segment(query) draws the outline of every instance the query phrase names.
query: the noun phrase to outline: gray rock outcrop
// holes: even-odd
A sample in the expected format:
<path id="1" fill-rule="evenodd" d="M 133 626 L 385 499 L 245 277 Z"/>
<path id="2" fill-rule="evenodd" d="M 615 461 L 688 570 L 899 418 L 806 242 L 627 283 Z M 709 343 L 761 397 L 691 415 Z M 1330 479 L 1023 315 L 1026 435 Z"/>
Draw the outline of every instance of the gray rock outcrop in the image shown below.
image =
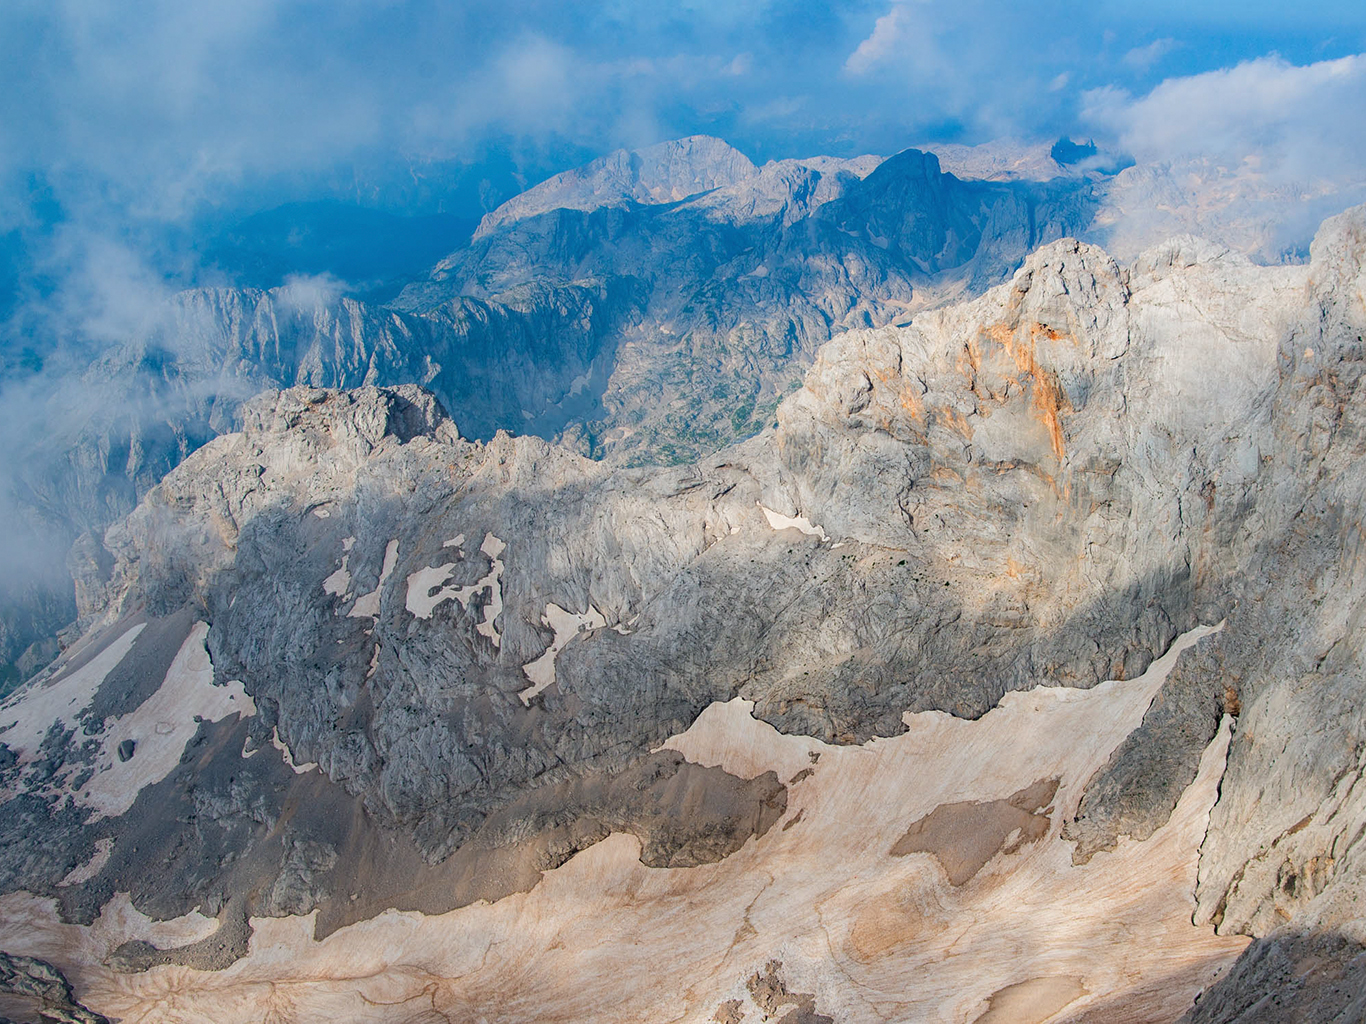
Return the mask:
<path id="1" fill-rule="evenodd" d="M 699 135 L 652 145 L 638 151 L 618 150 L 578 168 L 555 175 L 503 204 L 482 219 L 475 237 L 485 235 L 509 223 L 558 209 L 585 210 L 631 202 L 648 204 L 673 203 L 719 187 L 732 186 L 755 173 L 755 165 L 746 157 L 720 139 Z"/>
<path id="2" fill-rule="evenodd" d="M 107 1018 L 84 1007 L 76 999 L 70 984 L 60 970 L 44 960 L 0 952 L 0 993 L 21 998 L 30 1003 L 30 1010 L 39 1014 L 43 1020 L 71 1024 L 110 1024 Z"/>
<path id="3" fill-rule="evenodd" d="M 640 463 L 688 461 L 770 426 L 779 399 L 798 385 L 818 346 L 840 329 L 902 320 L 911 309 L 981 290 L 1008 275 L 1036 243 L 1084 229 L 1092 204 L 1089 182 L 964 182 L 940 172 L 934 158 L 912 150 L 885 163 L 876 158 L 785 160 L 758 168 L 720 140 L 696 137 L 609 157 L 550 179 L 492 213 L 471 245 L 452 254 L 390 306 L 368 305 L 301 282 L 274 289 L 196 289 L 175 295 L 132 336 L 87 366 L 49 370 L 51 388 L 33 399 L 42 423 L 13 482 L 19 506 L 40 521 L 58 570 L 30 585 L 24 580 L 0 582 L 0 607 L 13 598 L 0 626 L 0 665 L 14 665 L 29 644 L 46 641 L 72 618 L 71 584 L 60 570 L 61 551 L 87 532 L 99 532 L 128 511 L 170 468 L 214 435 L 238 427 L 241 402 L 262 389 L 304 385 L 339 388 L 416 383 L 433 389 L 468 436 L 488 440 L 500 428 L 562 440 L 584 454 Z M 78 557 L 73 576 L 90 570 Z"/>
<path id="4" fill-rule="evenodd" d="M 85 921 L 116 891 L 164 917 L 198 906 L 226 916 L 319 909 L 320 933 L 387 908 L 445 908 L 527 889 L 544 871 L 616 830 L 639 835 L 646 863 L 686 865 L 722 859 L 778 820 L 787 788 L 772 776 L 745 780 L 658 749 L 712 703 L 743 695 L 777 729 L 844 744 L 902 732 L 905 710 L 981 717 L 1011 691 L 1132 678 L 1196 623 L 1225 625 L 1169 677 L 1140 727 L 1090 782 L 1070 832 L 1081 860 L 1126 836 L 1141 843 L 1165 821 L 1222 715 L 1237 714 L 1228 762 L 1200 856 L 1196 922 L 1272 940 L 1288 920 L 1306 934 L 1359 940 L 1363 782 L 1360 521 L 1366 436 L 1356 393 L 1366 352 L 1366 208 L 1325 222 L 1306 266 L 1261 267 L 1213 243 L 1178 237 L 1122 267 L 1101 249 L 1067 238 L 1040 247 L 1008 282 L 967 303 L 920 312 L 906 326 L 849 330 L 821 347 L 802 387 L 779 405 L 776 426 L 693 464 L 653 469 L 596 462 L 532 436 L 464 439 L 431 393 L 414 386 L 270 391 L 242 406 L 242 430 L 215 437 L 166 475 L 103 539 L 107 568 L 82 589 L 87 658 L 143 620 L 133 655 L 153 658 L 150 638 L 204 620 L 215 680 L 242 684 L 256 715 L 203 724 L 181 763 L 122 816 L 89 823 L 53 786 L 80 768 L 109 711 L 49 735 L 42 759 L 0 769 L 23 793 L 0 806 L 0 827 L 60 833 L 71 851 L 120 835 L 105 866 L 59 895 L 68 914 Z M 961 232 L 870 200 L 866 230 L 939 259 Z M 69 859 L 9 845 L 0 860 L 4 888 L 55 894 Z M 1264 945 L 1217 996 L 1232 1007 L 1280 961 Z M 173 870 L 148 870 L 146 850 L 182 850 Z M 836 227 L 850 191 L 820 208 Z M 373 871 L 381 838 L 394 875 Z M 141 948 L 126 951 L 130 964 L 157 962 Z M 119 710 L 139 700 L 125 680 Z M 304 792 L 311 811 L 284 814 Z"/>

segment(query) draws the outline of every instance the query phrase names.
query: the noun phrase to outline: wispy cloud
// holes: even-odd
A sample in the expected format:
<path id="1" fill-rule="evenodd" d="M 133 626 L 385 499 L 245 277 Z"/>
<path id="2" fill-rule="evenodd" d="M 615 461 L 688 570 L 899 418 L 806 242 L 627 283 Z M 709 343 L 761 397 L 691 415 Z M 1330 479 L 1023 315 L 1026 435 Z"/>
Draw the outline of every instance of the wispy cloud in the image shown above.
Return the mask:
<path id="1" fill-rule="evenodd" d="M 893 5 L 889 12 L 878 18 L 870 35 L 861 41 L 844 63 L 844 70 L 850 75 L 864 75 L 895 56 L 904 44 L 911 20 L 904 5 L 899 3 Z"/>
<path id="2" fill-rule="evenodd" d="M 1135 97 L 1120 88 L 1103 88 L 1086 94 L 1083 119 L 1111 134 L 1141 162 L 1200 158 L 1233 170 L 1240 168 L 1275 180 L 1290 181 L 1366 177 L 1366 133 L 1358 128 L 1366 114 L 1366 54 L 1298 66 L 1274 56 L 1240 63 L 1234 67 L 1166 80 L 1142 97 Z"/>
<path id="3" fill-rule="evenodd" d="M 287 306 L 297 311 L 310 312 L 316 309 L 329 306 L 339 300 L 346 288 L 346 283 L 329 273 L 311 275 L 297 274 L 288 276 L 277 293 L 280 301 Z"/>
<path id="4" fill-rule="evenodd" d="M 1155 40 L 1145 45 L 1135 47 L 1126 52 L 1122 59 L 1123 64 L 1139 71 L 1146 71 L 1179 46 L 1178 42 L 1174 38 L 1167 37 Z"/>
<path id="5" fill-rule="evenodd" d="M 1202 5 L 1198 20 L 1181 4 L 1117 18 L 1115 4 L 1070 2 L 1046 9 L 998 0 L 806 0 L 746 3 L 507 0 L 497 5 L 453 4 L 430 0 L 238 0 L 14 0 L 0 7 L 0 231 L 17 222 L 24 210 L 16 192 L 39 172 L 72 217 L 89 204 L 136 217 L 175 222 L 228 206 L 331 193 L 399 207 L 407 193 L 359 168 L 451 161 L 477 166 L 496 146 L 539 170 L 615 147 L 699 132 L 718 133 L 759 158 L 817 151 L 884 151 L 930 135 L 980 142 L 993 134 L 1063 134 L 1075 125 L 1079 92 L 1108 85 L 1133 91 L 1155 67 L 1185 76 L 1266 52 L 1266 17 L 1249 30 L 1244 7 Z M 1364 37 L 1366 13 L 1344 0 L 1331 0 L 1332 13 L 1307 22 L 1330 24 L 1339 41 Z M 768 116 L 785 97 L 810 97 L 787 119 Z M 1182 32 L 1218 32 L 1220 48 L 1189 44 Z"/>

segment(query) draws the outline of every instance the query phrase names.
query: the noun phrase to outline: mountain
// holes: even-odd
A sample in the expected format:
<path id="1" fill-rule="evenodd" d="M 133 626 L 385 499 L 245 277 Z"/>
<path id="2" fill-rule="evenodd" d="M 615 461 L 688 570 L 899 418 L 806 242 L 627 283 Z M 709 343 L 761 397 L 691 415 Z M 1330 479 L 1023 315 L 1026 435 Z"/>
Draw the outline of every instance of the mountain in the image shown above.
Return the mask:
<path id="1" fill-rule="evenodd" d="M 552 433 L 592 411 L 592 383 L 605 376 L 616 333 L 637 307 L 632 280 L 524 288 L 496 303 L 457 297 L 417 317 L 325 293 L 298 283 L 274 289 L 198 289 L 179 293 L 150 319 L 140 336 L 96 359 L 78 374 L 54 374 L 13 406 L 27 456 L 14 467 L 11 483 L 18 492 L 14 528 L 26 530 L 29 546 L 60 564 L 63 552 L 80 536 L 98 537 L 189 452 L 239 423 L 241 402 L 266 387 L 304 383 L 352 387 L 375 381 L 419 381 L 465 409 L 464 429 L 485 437 L 509 426 Z M 11 600 L 0 620 L 0 653 L 30 675 L 35 653 L 46 650 L 45 639 L 76 617 L 70 580 L 47 567 L 21 562 L 2 593 Z"/>
<path id="2" fill-rule="evenodd" d="M 818 346 L 838 330 L 902 319 L 910 310 L 984 288 L 1009 273 L 1037 242 L 1080 230 L 1088 218 L 1085 191 L 1068 184 L 959 182 L 915 150 L 892 159 L 782 161 L 759 168 L 719 140 L 700 137 L 608 157 L 551 179 L 491 213 L 470 245 L 447 256 L 388 307 L 348 297 L 335 280 L 299 278 L 273 288 L 194 288 L 153 310 L 135 335 L 66 373 L 49 368 L 25 403 L 44 427 L 14 475 L 15 505 L 34 525 L 32 544 L 63 550 L 84 533 L 98 534 L 190 451 L 237 423 L 241 400 L 265 387 L 420 384 L 432 388 L 470 438 L 490 439 L 499 428 L 563 440 L 584 454 L 635 463 L 686 461 L 763 429 L 783 395 L 798 385 Z M 284 267 L 353 270 L 384 282 L 450 226 L 444 220 L 402 221 L 383 214 L 341 216 L 325 205 L 281 209 L 243 224 L 211 249 L 221 266 L 240 265 L 262 282 L 281 279 Z M 74 617 L 72 585 L 55 572 L 10 583 L 0 653 L 12 679 L 33 671 L 48 639 Z M 374 244 L 387 231 L 412 245 Z"/>
<path id="3" fill-rule="evenodd" d="M 782 396 L 796 386 L 819 345 L 840 329 L 889 323 L 954 296 L 977 293 L 1007 276 L 1038 243 L 1081 231 L 1091 218 L 1090 184 L 962 181 L 940 170 L 936 157 L 911 149 L 868 170 L 868 162 L 787 161 L 767 165 L 735 185 L 718 187 L 681 202 L 612 202 L 591 210 L 495 211 L 496 231 L 481 229 L 471 246 L 438 263 L 427 280 L 407 287 L 394 306 L 418 313 L 460 294 L 496 301 L 507 292 L 534 283 L 626 279 L 639 282 L 647 297 L 636 324 L 621 336 L 601 400 L 604 416 L 585 422 L 565 439 L 585 454 L 639 464 L 690 459 L 765 427 Z"/>
<path id="4" fill-rule="evenodd" d="M 15 538 L 0 549 L 0 691 L 30 675 L 80 630 L 60 632 L 76 618 L 75 585 L 62 555 L 76 541 L 86 546 L 186 455 L 215 435 L 239 427 L 241 402 L 263 388 L 419 384 L 432 389 L 467 437 L 488 441 L 500 429 L 539 436 L 618 465 L 685 464 L 771 426 L 780 400 L 798 388 L 819 347 L 841 331 L 903 323 L 920 311 L 976 295 L 1007 278 L 1035 247 L 1066 235 L 1104 244 L 1126 261 L 1171 233 L 1194 232 L 1262 260 L 1301 258 L 1305 224 L 1365 196 L 1348 188 L 1277 185 L 1252 172 L 1194 165 L 1135 166 L 1110 176 L 1091 167 L 1121 163 L 1112 153 L 1060 164 L 1047 143 L 944 146 L 881 157 L 791 159 L 757 166 L 718 138 L 694 137 L 607 156 L 547 180 L 493 210 L 467 245 L 436 255 L 466 238 L 449 216 L 405 218 L 326 203 L 292 205 L 258 215 L 206 243 L 209 260 L 253 287 L 194 289 L 172 297 L 120 344 L 78 353 L 65 370 L 52 358 L 5 382 L 7 447 L 18 453 L 0 501 Z"/>
<path id="5" fill-rule="evenodd" d="M 1362 730 L 1360 504 L 1366 207 L 1325 222 L 1304 265 L 1260 266 L 1218 244 L 1178 237 L 1126 264 L 1071 238 L 1045 244 L 1007 281 L 971 301 L 917 312 L 904 325 L 848 330 L 822 346 L 804 382 L 759 435 L 690 464 L 644 468 L 588 459 L 534 436 L 465 440 L 431 393 L 415 386 L 269 391 L 242 406 L 241 425 L 186 456 L 89 552 L 79 597 L 87 634 L 0 710 L 0 941 L 8 985 L 112 1019 L 371 1019 L 874 1020 L 1357 1020 L 1366 990 L 1359 837 L 1366 832 Z M 870 202 L 869 229 L 899 247 L 950 237 Z"/>
<path id="6" fill-rule="evenodd" d="M 503 203 L 483 218 L 475 235 L 484 236 L 509 223 L 559 209 L 589 211 L 605 205 L 672 203 L 715 188 L 735 185 L 755 174 L 756 168 L 749 159 L 722 140 L 707 136 L 694 136 L 653 145 L 638 151 L 619 150 L 575 169 L 557 174 Z"/>

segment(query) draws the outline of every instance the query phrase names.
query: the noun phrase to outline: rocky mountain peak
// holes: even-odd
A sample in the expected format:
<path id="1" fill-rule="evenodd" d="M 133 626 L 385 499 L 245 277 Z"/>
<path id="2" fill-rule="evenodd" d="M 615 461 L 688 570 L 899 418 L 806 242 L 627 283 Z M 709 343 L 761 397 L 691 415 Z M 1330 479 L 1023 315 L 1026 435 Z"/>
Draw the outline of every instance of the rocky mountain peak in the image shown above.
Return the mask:
<path id="1" fill-rule="evenodd" d="M 748 158 L 719 138 L 697 135 L 655 144 L 638 150 L 618 150 L 585 165 L 556 175 L 518 195 L 485 216 L 475 234 L 476 240 L 511 222 L 528 218 L 555 209 L 587 210 L 627 202 L 656 204 L 676 202 L 707 190 L 736 183 L 754 174 L 757 168 Z"/>
<path id="2" fill-rule="evenodd" d="M 216 434 L 194 450 L 180 421 L 159 442 L 168 469 L 108 531 L 89 531 L 72 552 L 83 634 L 0 708 L 0 986 L 117 1019 L 155 1019 L 164 1007 L 210 1019 L 596 1019 L 608 992 L 622 1020 L 1087 1020 L 1233 1020 L 1250 987 L 1316 1006 L 1306 1020 L 1353 1020 L 1366 953 L 1366 749 L 1361 506 L 1366 505 L 1366 207 L 1325 222 L 1305 264 L 1261 265 L 1222 244 L 1185 233 L 1123 260 L 1079 236 L 1096 208 L 1095 179 L 974 181 L 943 173 L 936 155 L 911 149 L 888 160 L 750 162 L 701 136 L 608 157 L 534 189 L 392 308 L 267 292 L 204 291 L 183 298 L 165 331 L 128 348 L 137 369 L 210 404 Z M 281 385 L 232 406 L 193 373 Z M 113 446 L 96 436 L 79 457 L 106 461 Z M 493 381 L 515 398 L 488 414 Z"/>
<path id="3" fill-rule="evenodd" d="M 1316 234 L 1310 248 L 1310 263 L 1314 279 L 1321 289 L 1344 289 L 1350 295 L 1354 290 L 1359 311 L 1366 307 L 1366 206 L 1358 206 L 1326 220 Z"/>
<path id="4" fill-rule="evenodd" d="M 414 384 L 388 387 L 363 387 L 344 392 L 303 386 L 262 393 L 244 404 L 242 411 L 243 435 L 249 443 L 263 445 L 286 434 L 305 437 L 325 437 L 330 445 L 355 447 L 362 456 L 391 435 L 404 444 L 419 436 L 452 440 L 459 436 L 454 423 L 431 392 Z"/>

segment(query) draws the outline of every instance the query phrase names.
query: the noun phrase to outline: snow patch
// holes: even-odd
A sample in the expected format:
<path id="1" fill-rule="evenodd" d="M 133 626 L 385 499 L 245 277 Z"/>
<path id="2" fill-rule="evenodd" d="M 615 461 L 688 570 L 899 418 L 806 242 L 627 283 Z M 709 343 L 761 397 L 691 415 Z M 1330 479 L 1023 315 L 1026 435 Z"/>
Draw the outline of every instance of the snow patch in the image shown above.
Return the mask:
<path id="1" fill-rule="evenodd" d="M 796 529 L 805 534 L 818 537 L 822 542 L 826 542 L 828 538 L 823 528 L 813 524 L 805 516 L 788 517 L 780 514 L 756 501 L 756 503 L 764 514 L 771 528 L 777 531 L 788 529 Z"/>
<path id="2" fill-rule="evenodd" d="M 51 725 L 59 721 L 66 729 L 74 729 L 80 712 L 89 706 L 104 679 L 126 656 L 145 624 L 138 624 L 127 630 L 84 665 L 50 685 L 32 684 L 21 689 L 0 708 L 0 740 L 23 761 L 30 761 Z"/>
<path id="3" fill-rule="evenodd" d="M 407 577 L 407 591 L 405 603 L 406 610 L 418 618 L 429 619 L 437 605 L 456 596 L 457 588 L 442 586 L 455 567 L 455 563 L 446 563 L 440 566 L 422 568 Z"/>
<path id="4" fill-rule="evenodd" d="M 548 603 L 541 622 L 554 631 L 554 638 L 549 646 L 541 656 L 523 666 L 523 672 L 534 685 L 518 693 L 524 704 L 529 705 L 531 699 L 555 681 L 555 664 L 558 654 L 579 632 L 604 628 L 607 624 L 605 618 L 591 603 L 583 614 L 572 613 L 553 603 Z"/>
<path id="5" fill-rule="evenodd" d="M 501 635 L 495 624 L 495 620 L 502 612 L 504 604 L 501 580 L 504 564 L 500 557 L 506 547 L 504 541 L 487 532 L 480 550 L 490 558 L 491 568 L 488 574 L 471 587 L 463 588 L 454 595 L 466 609 L 474 594 L 486 588 L 490 591 L 489 601 L 484 607 L 483 619 L 476 627 L 477 632 L 489 638 L 495 647 L 501 647 Z"/>
<path id="6" fill-rule="evenodd" d="M 352 608 L 348 613 L 348 617 L 366 617 L 377 618 L 379 614 L 380 597 L 385 584 L 397 565 L 399 549 L 399 541 L 395 539 L 388 543 L 378 583 L 373 591 L 357 598 Z"/>
<path id="7" fill-rule="evenodd" d="M 60 888 L 84 883 L 97 875 L 107 863 L 112 853 L 114 838 L 106 837 L 96 841 L 94 854 L 89 861 L 76 867 L 57 883 Z"/>
<path id="8" fill-rule="evenodd" d="M 273 728 L 271 738 L 272 746 L 280 752 L 285 763 L 296 774 L 303 774 L 318 767 L 316 762 L 309 762 L 302 764 L 295 763 L 291 752 L 286 744 L 279 738 L 278 726 Z"/>
<path id="9" fill-rule="evenodd" d="M 244 719 L 256 713 L 255 705 L 239 680 L 220 686 L 214 685 L 212 665 L 205 643 L 209 627 L 205 622 L 196 622 L 171 664 L 159 689 L 136 709 L 115 719 L 103 735 L 95 774 L 75 796 L 76 802 L 96 809 L 95 819 L 118 816 L 130 809 L 142 788 L 164 780 L 179 763 L 186 746 L 198 731 L 200 721 L 218 722 L 234 712 Z M 135 744 L 131 759 L 121 762 L 117 756 L 118 746 L 129 739 Z"/>
<path id="10" fill-rule="evenodd" d="M 355 542 L 355 537 L 348 537 L 343 542 L 343 554 L 339 568 L 326 578 L 323 582 L 324 593 L 344 598 L 350 592 L 351 582 L 351 576 L 349 572 L 349 554 Z"/>
<path id="11" fill-rule="evenodd" d="M 1096 690 L 1056 689 L 1012 699 L 974 721 L 935 711 L 913 714 L 905 733 L 850 746 L 783 734 L 753 716 L 752 703 L 713 704 L 666 747 L 745 779 L 771 772 L 788 783 L 786 821 L 715 864 L 698 867 L 645 867 L 637 837 L 616 832 L 547 872 L 535 888 L 508 901 L 478 902 L 440 916 L 393 909 L 315 939 L 315 915 L 253 918 L 248 955 L 224 973 L 168 968 L 124 976 L 101 966 L 105 955 L 124 941 L 141 939 L 164 949 L 213 934 L 218 922 L 194 915 L 154 925 L 118 893 L 90 928 L 61 922 L 55 900 L 21 892 L 0 896 L 0 949 L 86 964 L 81 1000 L 108 1017 L 143 1018 L 171 1004 L 184 1019 L 229 1022 L 274 1019 L 285 991 L 294 1020 L 368 1020 L 394 1006 L 432 1007 L 454 1020 L 507 1018 L 509 980 L 535 973 L 539 984 L 522 1019 L 582 1019 L 611 991 L 617 1018 L 650 1021 L 704 1016 L 724 998 L 750 999 L 745 979 L 782 949 L 784 977 L 794 990 L 835 993 L 817 1008 L 886 1006 L 889 1019 L 979 1020 L 999 993 L 1031 977 L 1080 976 L 1088 993 L 1050 1018 L 1096 1016 L 1121 999 L 1133 1020 L 1176 1020 L 1213 973 L 1232 964 L 1250 941 L 1246 936 L 1220 936 L 1191 920 L 1200 854 L 1226 759 L 1230 728 L 1226 717 L 1166 823 L 1142 843 L 1123 836 L 1115 848 L 1077 867 L 1059 833 L 1094 774 L 1139 723 L 1162 681 L 1151 674 Z M 935 852 L 888 856 L 910 826 L 946 805 L 1002 800 L 1039 779 L 1059 779 L 1044 838 L 1010 851 L 1004 843 L 970 885 L 952 886 Z M 892 993 L 885 1003 L 853 1002 L 845 971 L 856 972 L 867 993 Z M 434 994 L 432 979 L 459 979 L 460 989 Z M 828 934 L 843 961 L 832 966 Z M 564 950 L 546 950 L 551 935 Z"/>
<path id="12" fill-rule="evenodd" d="M 484 590 L 489 590 L 489 601 L 484 605 L 482 621 L 476 625 L 476 631 L 490 639 L 496 648 L 501 646 L 501 635 L 494 622 L 503 611 L 503 596 L 501 582 L 504 564 L 500 557 L 507 545 L 491 533 L 486 534 L 480 549 L 490 560 L 491 570 L 476 583 L 463 587 L 444 586 L 455 566 L 454 562 L 421 569 L 409 576 L 406 603 L 407 610 L 418 618 L 428 619 L 437 605 L 454 598 L 466 610 L 472 598 Z"/>

